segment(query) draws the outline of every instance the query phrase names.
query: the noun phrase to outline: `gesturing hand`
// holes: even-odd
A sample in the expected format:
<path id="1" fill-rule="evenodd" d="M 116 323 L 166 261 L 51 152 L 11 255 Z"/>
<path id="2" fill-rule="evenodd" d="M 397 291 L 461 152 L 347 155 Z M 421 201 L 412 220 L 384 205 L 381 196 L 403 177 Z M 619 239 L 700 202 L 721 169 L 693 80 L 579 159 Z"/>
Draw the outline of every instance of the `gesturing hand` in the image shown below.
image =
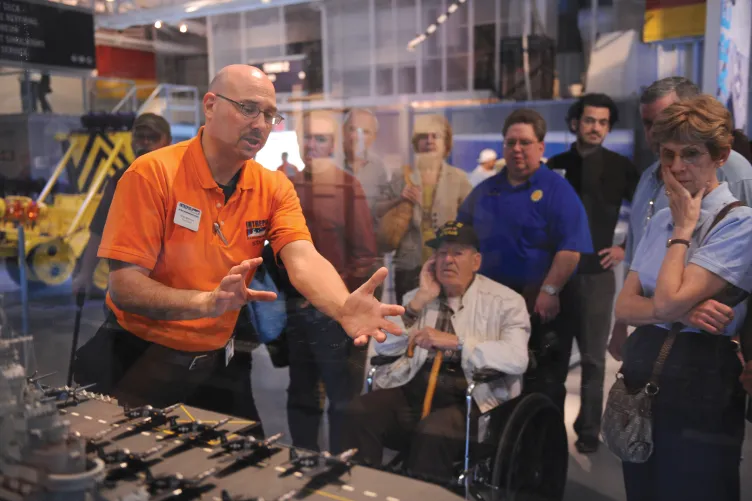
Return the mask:
<path id="1" fill-rule="evenodd" d="M 355 340 L 355 344 L 359 346 L 366 345 L 370 336 L 383 343 L 387 338 L 382 329 L 394 335 L 402 335 L 402 328 L 384 318 L 390 316 L 399 316 L 404 314 L 404 308 L 400 306 L 383 304 L 374 297 L 374 292 L 378 286 L 382 284 L 388 273 L 386 268 L 382 267 L 374 273 L 368 281 L 350 295 L 341 308 L 337 319 L 347 334 Z"/>
<path id="2" fill-rule="evenodd" d="M 699 220 L 702 199 L 706 191 L 705 187 L 701 188 L 693 197 L 689 192 L 681 183 L 677 181 L 669 167 L 663 165 L 662 170 L 662 175 L 675 229 L 690 237 L 694 230 Z"/>
<path id="3" fill-rule="evenodd" d="M 246 287 L 246 279 L 250 271 L 258 267 L 263 262 L 263 258 L 257 258 L 246 260 L 230 269 L 228 273 L 222 280 L 217 288 L 209 294 L 207 302 L 208 304 L 208 316 L 213 317 L 217 317 L 228 311 L 237 310 L 250 301 L 273 301 L 278 297 L 274 292 L 264 291 L 256 291 Z"/>

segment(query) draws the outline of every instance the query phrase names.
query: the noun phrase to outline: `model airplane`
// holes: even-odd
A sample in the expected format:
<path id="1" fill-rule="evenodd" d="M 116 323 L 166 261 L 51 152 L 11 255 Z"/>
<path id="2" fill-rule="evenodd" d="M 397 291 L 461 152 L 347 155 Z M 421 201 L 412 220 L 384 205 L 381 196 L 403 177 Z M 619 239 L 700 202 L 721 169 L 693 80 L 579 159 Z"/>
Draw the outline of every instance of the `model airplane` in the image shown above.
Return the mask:
<path id="1" fill-rule="evenodd" d="M 46 388 L 38 382 L 44 379 L 57 373 L 53 372 L 38 376 L 38 371 L 35 371 L 31 376 L 27 378 L 28 384 L 32 385 L 41 391 L 44 391 Z"/>
<path id="2" fill-rule="evenodd" d="M 151 494 L 150 501 L 162 501 L 170 499 L 191 499 L 200 498 L 203 493 L 213 488 L 213 485 L 204 484 L 205 480 L 212 476 L 216 472 L 216 468 L 212 468 L 190 478 L 185 478 L 179 473 L 153 476 L 147 468 L 146 473 L 146 482 L 149 493 Z"/>
<path id="3" fill-rule="evenodd" d="M 95 444 L 97 443 L 116 431 L 120 431 L 124 424 L 130 421 L 135 421 L 132 425 L 131 431 L 126 433 L 135 434 L 165 425 L 172 426 L 177 426 L 177 416 L 169 416 L 182 404 L 176 404 L 160 409 L 148 405 L 124 410 L 122 414 L 116 415 L 116 417 L 124 417 L 124 419 L 117 423 L 113 423 L 110 427 L 103 430 L 91 437 L 90 442 Z"/>
<path id="4" fill-rule="evenodd" d="M 221 444 L 221 448 L 226 452 L 230 454 L 240 455 L 252 453 L 260 449 L 268 449 L 283 437 L 283 433 L 279 433 L 266 439 L 261 440 L 251 436 L 242 436 L 225 442 Z"/>
<path id="5" fill-rule="evenodd" d="M 96 385 L 96 382 L 85 386 L 78 386 L 78 385 L 71 387 L 67 386 L 42 389 L 44 396 L 41 400 L 43 402 L 57 402 L 60 407 L 65 407 L 69 405 L 74 405 L 82 402 L 84 400 L 81 397 L 85 390 Z"/>
<path id="6" fill-rule="evenodd" d="M 147 471 L 155 461 L 148 459 L 168 445 L 164 444 L 152 448 L 140 453 L 134 453 L 126 449 L 119 449 L 105 453 L 100 451 L 99 456 L 105 463 L 109 469 L 106 481 L 110 483 L 126 477 L 131 477 L 141 472 Z"/>
<path id="7" fill-rule="evenodd" d="M 294 449 L 290 449 L 290 459 L 282 476 L 287 476 L 296 472 L 300 472 L 309 477 L 316 477 L 323 474 L 330 474 L 339 477 L 344 473 L 349 472 L 352 467 L 350 461 L 357 452 L 357 449 L 349 449 L 337 455 L 332 455 L 328 452 L 318 453 L 314 452 L 310 453 L 300 453 Z"/>
<path id="8" fill-rule="evenodd" d="M 213 498 L 214 501 L 265 501 L 265 499 L 261 497 L 252 497 L 236 496 L 234 497 L 230 495 L 228 491 L 223 490 L 221 494 L 221 498 Z M 298 490 L 293 490 L 287 493 L 286 493 L 281 496 L 274 499 L 273 501 L 290 501 L 298 494 Z"/>

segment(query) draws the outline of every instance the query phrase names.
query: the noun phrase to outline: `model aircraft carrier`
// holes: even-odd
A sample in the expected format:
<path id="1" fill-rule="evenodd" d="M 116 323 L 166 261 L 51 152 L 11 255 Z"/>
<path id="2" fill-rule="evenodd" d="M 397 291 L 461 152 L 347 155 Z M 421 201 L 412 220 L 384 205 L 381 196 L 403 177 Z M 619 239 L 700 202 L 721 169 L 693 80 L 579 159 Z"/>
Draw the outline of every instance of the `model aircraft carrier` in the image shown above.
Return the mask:
<path id="1" fill-rule="evenodd" d="M 18 359 L 15 347 L 19 340 L 0 340 L 0 501 L 154 501 L 173 500 L 260 501 L 310 500 L 363 501 L 414 501 L 428 498 L 432 501 L 455 501 L 463 498 L 440 486 L 353 464 L 350 459 L 358 451 L 350 450 L 337 455 L 300 450 L 283 444 L 282 434 L 260 438 L 253 434 L 258 424 L 177 404 L 165 409 L 146 407 L 124 409 L 113 400 L 80 387 L 51 388 L 44 385 L 45 375 L 28 375 Z"/>

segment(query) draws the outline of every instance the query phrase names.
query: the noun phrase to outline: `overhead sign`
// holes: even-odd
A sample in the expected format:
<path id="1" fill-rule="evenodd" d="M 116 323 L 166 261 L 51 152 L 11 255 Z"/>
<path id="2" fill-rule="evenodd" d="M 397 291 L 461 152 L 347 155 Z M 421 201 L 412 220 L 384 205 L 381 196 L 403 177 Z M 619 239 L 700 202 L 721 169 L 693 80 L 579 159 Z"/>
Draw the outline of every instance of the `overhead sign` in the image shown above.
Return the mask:
<path id="1" fill-rule="evenodd" d="M 686 37 L 701 37 L 705 34 L 706 12 L 706 0 L 646 0 L 643 30 L 643 42 L 647 43 Z"/>
<path id="2" fill-rule="evenodd" d="M 274 84 L 277 93 L 292 93 L 296 86 L 300 86 L 301 91 L 306 89 L 306 74 L 304 68 L 304 60 L 299 58 L 294 59 L 270 61 L 259 63 L 248 63 L 254 66 L 260 67 L 270 78 Z"/>
<path id="3" fill-rule="evenodd" d="M 96 68 L 94 32 L 94 19 L 92 14 L 84 11 L 46 2 L 42 3 L 18 0 L 1 0 L 0 5 L 0 61 L 9 61 L 34 65 L 41 65 L 80 69 L 92 69 Z"/>

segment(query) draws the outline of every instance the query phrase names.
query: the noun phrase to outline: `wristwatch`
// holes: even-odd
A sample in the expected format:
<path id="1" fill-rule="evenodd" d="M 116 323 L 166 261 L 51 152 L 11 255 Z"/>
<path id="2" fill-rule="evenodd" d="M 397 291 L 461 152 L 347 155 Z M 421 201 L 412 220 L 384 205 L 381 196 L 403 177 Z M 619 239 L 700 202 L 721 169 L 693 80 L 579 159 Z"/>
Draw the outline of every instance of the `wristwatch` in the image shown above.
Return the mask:
<path id="1" fill-rule="evenodd" d="M 557 296 L 560 291 L 560 289 L 552 285 L 546 284 L 542 286 L 540 290 L 545 293 L 552 296 Z"/>
<path id="2" fill-rule="evenodd" d="M 689 249 L 690 245 L 690 241 L 685 239 L 671 238 L 669 238 L 666 245 L 667 248 L 675 244 L 681 244 L 686 245 Z"/>

